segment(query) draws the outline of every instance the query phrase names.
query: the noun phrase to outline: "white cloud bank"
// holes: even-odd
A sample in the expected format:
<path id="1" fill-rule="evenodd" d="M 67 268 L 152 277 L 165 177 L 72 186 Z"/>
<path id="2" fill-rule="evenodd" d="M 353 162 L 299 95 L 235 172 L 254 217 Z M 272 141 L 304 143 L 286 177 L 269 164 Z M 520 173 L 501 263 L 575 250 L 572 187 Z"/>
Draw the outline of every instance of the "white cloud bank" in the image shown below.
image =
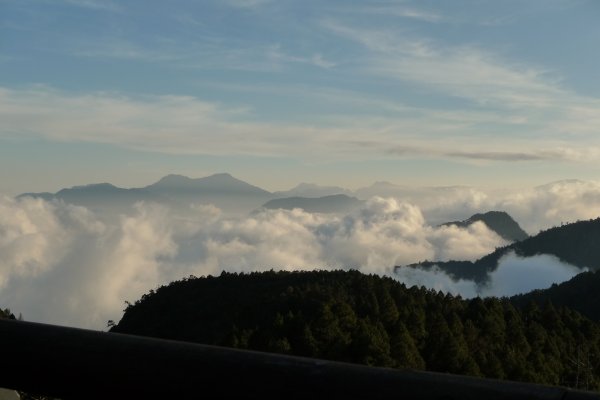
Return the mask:
<path id="1" fill-rule="evenodd" d="M 355 268 L 368 273 L 389 273 L 394 265 L 410 263 L 425 259 L 475 259 L 505 242 L 483 224 L 476 224 L 467 229 L 452 227 L 433 228 L 427 225 L 419 209 L 415 206 L 391 199 L 373 198 L 360 210 L 342 217 L 310 214 L 302 211 L 266 210 L 241 218 L 226 218 L 212 205 L 195 205 L 183 218 L 164 207 L 152 204 L 137 204 L 128 215 L 122 215 L 117 223 L 102 219 L 81 207 L 29 198 L 18 199 L 1 198 L 0 206 L 0 304 L 24 315 L 27 320 L 48 322 L 84 327 L 103 328 L 107 320 L 120 318 L 125 301 L 135 301 L 150 289 L 191 274 L 197 275 L 218 274 L 222 271 L 252 271 L 272 269 Z"/>
<path id="2" fill-rule="evenodd" d="M 22 313 L 27 320 L 103 329 L 108 319 L 119 320 L 126 301 L 135 301 L 151 289 L 189 275 L 216 275 L 223 271 L 258 271 L 272 269 L 357 269 L 364 272 L 391 276 L 410 285 L 417 284 L 470 297 L 477 295 L 512 295 L 566 280 L 579 271 L 545 254 L 524 260 L 512 255 L 505 256 L 486 287 L 477 287 L 471 282 L 455 282 L 441 272 L 404 269 L 394 275 L 392 267 L 427 260 L 474 260 L 507 243 L 480 222 L 465 228 L 431 226 L 418 206 L 391 198 L 372 197 L 360 210 L 341 216 L 313 214 L 298 210 L 263 210 L 244 217 L 231 218 L 212 205 L 193 205 L 183 214 L 156 204 L 140 203 L 116 220 L 103 218 L 81 207 L 29 198 L 16 199 L 0 197 L 0 305 Z M 565 209 L 573 216 L 585 216 L 582 210 L 593 211 L 588 205 L 600 192 L 600 185 L 569 182 L 537 188 L 529 194 L 505 198 L 501 201 L 524 213 L 539 209 L 540 200 L 544 206 L 536 215 L 548 221 Z M 456 202 L 446 195 L 444 204 L 449 213 L 463 211 L 466 204 L 471 204 L 464 194 L 455 195 Z M 581 199 L 577 201 L 563 185 L 579 187 Z M 478 207 L 491 201 L 473 190 Z"/>

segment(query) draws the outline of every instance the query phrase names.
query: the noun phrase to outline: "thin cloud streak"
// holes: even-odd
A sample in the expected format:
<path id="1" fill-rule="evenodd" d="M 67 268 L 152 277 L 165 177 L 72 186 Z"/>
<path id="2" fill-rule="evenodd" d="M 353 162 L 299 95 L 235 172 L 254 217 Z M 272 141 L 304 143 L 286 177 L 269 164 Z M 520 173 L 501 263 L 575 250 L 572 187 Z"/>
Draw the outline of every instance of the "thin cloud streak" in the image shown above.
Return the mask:
<path id="1" fill-rule="evenodd" d="M 537 67 L 509 62 L 494 54 L 473 46 L 441 46 L 429 39 L 415 36 L 410 38 L 402 31 L 369 29 L 325 18 L 321 23 L 323 29 L 362 46 L 368 52 L 358 64 L 362 71 L 377 76 L 382 76 L 403 83 L 423 87 L 435 93 L 468 100 L 472 107 L 492 109 L 508 118 L 515 118 L 524 122 L 531 135 L 543 133 L 545 137 L 557 138 L 565 134 L 590 135 L 597 131 L 600 108 L 600 98 L 582 96 L 560 86 L 560 80 L 552 76 L 551 71 Z"/>
<path id="2" fill-rule="evenodd" d="M 122 12 L 123 8 L 118 4 L 112 1 L 108 0 L 41 0 L 41 2 L 51 4 L 57 4 L 76 7 L 86 9 L 102 11 L 115 12 Z"/>
<path id="3" fill-rule="evenodd" d="M 233 7 L 240 8 L 257 8 L 270 3 L 273 1 L 271 0 L 224 0 L 223 2 L 228 5 Z"/>
<path id="4" fill-rule="evenodd" d="M 346 159 L 354 157 L 380 157 L 382 153 L 390 156 L 468 159 L 499 161 L 535 160 L 587 162 L 599 159 L 600 151 L 589 143 L 584 150 L 549 141 L 545 149 L 540 150 L 537 141 L 522 141 L 518 144 L 523 150 L 516 153 L 501 148 L 490 153 L 489 147 L 506 141 L 500 139 L 484 141 L 478 146 L 468 134 L 457 135 L 465 127 L 464 123 L 454 121 L 450 114 L 424 111 L 422 116 L 395 119 L 368 116 L 334 119 L 323 118 L 310 124 L 278 122 L 255 122 L 251 108 L 230 108 L 190 96 L 144 96 L 132 98 L 116 93 L 69 94 L 43 86 L 20 90 L 0 88 L 0 130 L 4 137 L 44 138 L 56 141 L 103 143 L 138 150 L 176 154 L 253 155 L 269 157 L 291 156 L 306 159 L 325 157 L 329 159 Z M 406 133 L 420 131 L 429 133 L 423 136 Z M 431 140 L 435 137 L 436 146 L 431 146 Z M 244 140 L 252 136 L 252 141 Z M 412 114 L 408 108 L 406 114 Z"/>
<path id="5" fill-rule="evenodd" d="M 531 68 L 522 68 L 505 66 L 492 55 L 473 47 L 438 48 L 431 40 L 420 38 L 407 38 L 396 31 L 382 31 L 363 29 L 348 26 L 335 21 L 324 21 L 323 26 L 332 32 L 353 41 L 361 43 L 364 47 L 373 52 L 374 56 L 366 66 L 374 73 L 409 82 L 417 83 L 480 103 L 492 102 L 497 105 L 514 108 L 521 106 L 534 107 L 543 107 L 556 104 L 559 96 L 564 95 L 563 90 L 543 80 L 544 72 Z"/>
<path id="6" fill-rule="evenodd" d="M 387 6 L 378 6 L 362 7 L 357 12 L 399 17 L 417 20 L 432 23 L 438 23 L 446 20 L 446 18 L 439 13 L 421 9 L 399 5 L 389 5 Z"/>
<path id="7" fill-rule="evenodd" d="M 462 150 L 458 151 L 447 151 L 430 147 L 425 148 L 406 146 L 396 146 L 384 151 L 392 155 L 405 156 L 418 155 L 435 158 L 442 157 L 471 160 L 490 161 L 522 162 L 533 161 L 556 161 L 579 162 L 591 162 L 600 156 L 598 148 L 590 148 L 582 150 L 570 148 L 566 148 L 558 146 L 552 149 L 544 149 L 527 152 L 497 151 L 466 151 Z M 385 144 L 378 144 L 371 142 L 368 146 L 384 148 Z"/>

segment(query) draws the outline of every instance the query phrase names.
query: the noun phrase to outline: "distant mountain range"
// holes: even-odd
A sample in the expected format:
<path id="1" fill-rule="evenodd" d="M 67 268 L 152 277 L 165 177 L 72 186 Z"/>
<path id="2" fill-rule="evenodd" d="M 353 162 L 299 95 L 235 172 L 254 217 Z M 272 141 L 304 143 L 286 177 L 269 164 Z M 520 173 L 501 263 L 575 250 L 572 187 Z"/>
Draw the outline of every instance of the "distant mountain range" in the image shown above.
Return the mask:
<path id="1" fill-rule="evenodd" d="M 482 282 L 486 280 L 489 273 L 496 269 L 501 258 L 511 252 L 521 257 L 531 257 L 536 255 L 545 254 L 553 255 L 562 261 L 582 269 L 587 268 L 593 271 L 600 270 L 600 224 L 600 218 L 592 220 L 577 222 L 545 230 L 534 236 L 498 249 L 491 253 L 473 262 L 469 261 L 450 261 L 444 262 L 428 261 L 409 265 L 404 267 L 416 268 L 428 270 L 436 267 L 445 272 L 454 279 L 467 279 Z"/>
<path id="2" fill-rule="evenodd" d="M 185 176 L 172 174 L 164 177 L 157 182 L 143 188 L 153 193 L 176 196 L 179 195 L 204 196 L 222 195 L 239 196 L 263 196 L 268 197 L 272 194 L 265 190 L 247 183 L 234 177 L 227 173 L 220 173 L 206 177 L 194 179 Z"/>
<path id="3" fill-rule="evenodd" d="M 226 213 L 241 215 L 260 208 L 275 209 L 287 209 L 300 208 L 310 212 L 330 213 L 335 212 L 343 213 L 351 211 L 362 205 L 364 200 L 376 195 L 397 197 L 414 202 L 420 195 L 445 194 L 452 194 L 464 187 L 414 188 L 404 187 L 385 182 L 378 182 L 368 187 L 352 191 L 336 186 L 324 186 L 308 183 L 302 183 L 287 191 L 271 192 L 238 179 L 227 173 L 220 173 L 195 179 L 180 175 L 167 175 L 154 183 L 140 188 L 120 188 L 108 183 L 92 184 L 63 189 L 55 193 L 24 193 L 17 197 L 29 196 L 51 200 L 61 200 L 67 203 L 83 206 L 95 211 L 117 215 L 129 211 L 134 204 L 141 201 L 165 204 L 177 210 L 187 211 L 191 204 L 214 204 Z M 493 212 L 474 216 L 467 220 L 447 223 L 463 227 L 467 226 L 476 220 L 481 220 L 507 240 L 521 240 L 526 234 L 506 213 L 495 214 Z"/>
<path id="4" fill-rule="evenodd" d="M 488 227 L 490 229 L 506 240 L 513 242 L 524 240 L 529 237 L 529 236 L 510 215 L 502 211 L 490 211 L 483 214 L 476 214 L 465 220 L 461 221 L 455 221 L 442 224 L 442 226 L 447 226 L 454 225 L 460 227 L 467 227 L 478 221 L 484 222 Z"/>
<path id="5" fill-rule="evenodd" d="M 108 183 L 99 183 L 79 186 L 63 189 L 55 193 L 25 193 L 18 196 L 20 198 L 27 196 L 41 198 L 48 201 L 55 200 L 61 200 L 66 203 L 83 206 L 93 211 L 114 212 L 123 212 L 129 210 L 134 203 L 142 201 L 163 202 L 166 200 L 159 195 L 151 192 L 143 188 L 136 188 L 128 189 L 120 188 Z"/>
<path id="6" fill-rule="evenodd" d="M 194 179 L 179 175 L 168 175 L 152 185 L 142 188 L 153 194 L 167 199 L 173 205 L 186 207 L 193 203 L 210 203 L 227 212 L 244 213 L 259 206 L 272 197 L 272 193 L 253 185 L 249 184 L 226 173 L 221 173 L 206 177 Z"/>
<path id="7" fill-rule="evenodd" d="M 56 193 L 25 193 L 18 197 L 30 196 L 42 198 L 46 200 L 58 199 L 69 203 L 86 207 L 96 211 L 113 211 L 124 212 L 137 202 L 142 201 L 161 203 L 176 207 L 186 207 L 193 203 L 211 203 L 228 212 L 243 212 L 259 207 L 265 202 L 272 198 L 272 193 L 235 178 L 226 173 L 221 173 L 202 178 L 194 179 L 179 175 L 169 175 L 164 177 L 157 182 L 142 188 L 133 188 L 129 189 L 119 188 L 107 183 L 78 186 L 67 189 L 63 189 Z"/>
<path id="8" fill-rule="evenodd" d="M 30 196 L 49 200 L 61 200 L 68 203 L 86 207 L 94 211 L 114 213 L 126 212 L 137 202 L 143 201 L 161 203 L 177 208 L 184 208 L 193 203 L 213 204 L 228 213 L 245 213 L 261 207 L 272 209 L 286 209 L 301 208 L 306 211 L 327 213 L 338 212 L 347 212 L 361 205 L 362 201 L 347 195 L 351 191 L 338 187 L 303 183 L 288 191 L 282 191 L 273 193 L 238 179 L 225 172 L 195 179 L 184 176 L 171 174 L 150 185 L 140 188 L 125 189 L 106 183 L 84 185 L 63 189 L 55 193 L 24 193 L 17 197 Z"/>
<path id="9" fill-rule="evenodd" d="M 61 200 L 67 203 L 86 207 L 96 212 L 120 213 L 127 212 L 137 202 L 144 201 L 165 204 L 175 208 L 186 208 L 193 203 L 214 204 L 226 213 L 243 214 L 262 207 L 269 209 L 287 209 L 300 208 L 310 212 L 332 213 L 337 212 L 348 212 L 360 206 L 363 202 L 355 197 L 351 197 L 352 191 L 336 186 L 323 186 L 310 183 L 302 183 L 287 191 L 271 192 L 238 179 L 227 173 L 219 173 L 210 176 L 194 179 L 181 175 L 170 174 L 150 185 L 139 188 L 120 188 L 108 183 L 90 184 L 63 189 L 55 193 L 24 193 L 17 197 L 35 197 L 47 200 Z"/>

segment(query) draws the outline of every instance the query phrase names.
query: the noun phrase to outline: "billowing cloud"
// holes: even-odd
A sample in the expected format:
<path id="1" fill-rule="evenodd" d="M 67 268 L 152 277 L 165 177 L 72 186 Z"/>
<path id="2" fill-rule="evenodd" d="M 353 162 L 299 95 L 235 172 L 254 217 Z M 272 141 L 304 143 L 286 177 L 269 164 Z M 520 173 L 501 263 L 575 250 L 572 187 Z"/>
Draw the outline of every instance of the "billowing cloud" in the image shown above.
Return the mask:
<path id="1" fill-rule="evenodd" d="M 432 227 L 427 225 L 419 208 L 411 204 L 376 197 L 368 201 L 361 210 L 342 216 L 310 214 L 301 210 L 265 210 L 243 217 L 232 218 L 224 215 L 213 205 L 194 205 L 183 214 L 159 205 L 139 203 L 119 219 L 104 219 L 83 208 L 56 202 L 50 203 L 37 199 L 25 198 L 18 200 L 3 198 L 0 204 L 0 305 L 24 313 L 25 319 L 86 327 L 103 328 L 109 319 L 119 319 L 125 302 L 135 300 L 150 289 L 191 274 L 197 275 L 218 274 L 222 271 L 256 271 L 272 269 L 355 268 L 368 273 L 389 274 L 393 266 L 428 259 L 477 258 L 505 242 L 482 224 L 475 224 L 467 229 L 452 227 Z"/>
<path id="2" fill-rule="evenodd" d="M 379 196 L 393 198 L 401 202 L 408 202 L 412 204 L 418 204 L 427 222 L 431 225 L 436 225 L 455 220 L 462 220 L 480 211 L 495 209 L 495 200 L 482 190 L 466 186 L 420 187 L 399 186 L 384 182 L 379 182 L 369 187 L 356 190 L 357 197 L 365 199 L 370 197 Z"/>
<path id="3" fill-rule="evenodd" d="M 478 295 L 477 285 L 473 281 L 465 280 L 454 280 L 448 275 L 439 269 L 435 268 L 428 270 L 405 267 L 395 271 L 390 277 L 402 282 L 409 287 L 413 286 L 424 287 L 435 290 L 462 296 L 464 298 L 472 298 Z"/>
<path id="4" fill-rule="evenodd" d="M 473 189 L 460 187 L 405 191 L 405 199 L 372 197 L 360 209 L 343 215 L 307 213 L 301 210 L 261 210 L 242 217 L 230 217 L 211 204 L 195 204 L 182 211 L 151 203 L 139 203 L 118 218 L 105 218 L 82 207 L 30 198 L 14 199 L 6 197 L 0 199 L 0 305 L 21 313 L 29 320 L 103 329 L 107 320 L 120 318 L 125 301 L 134 301 L 151 289 L 189 275 L 215 275 L 223 271 L 259 271 L 273 269 L 357 269 L 364 272 L 391 276 L 410 285 L 416 284 L 470 297 L 478 295 L 512 295 L 566 280 L 580 271 L 547 255 L 523 259 L 510 254 L 501 259 L 499 268 L 491 274 L 487 286 L 478 286 L 469 281 L 455 281 L 438 270 L 426 271 L 404 268 L 394 274 L 393 267 L 428 260 L 474 260 L 507 243 L 480 221 L 465 228 L 431 225 L 428 215 L 442 220 L 446 216 L 485 210 L 486 206 L 501 205 L 528 228 L 557 220 L 597 216 L 600 212 L 595 204 L 600 197 L 600 184 L 591 182 L 566 181 L 535 188 L 530 191 L 493 198 Z M 407 200 L 422 200 L 422 209 Z M 398 189 L 381 183 L 381 188 Z"/>
<path id="5" fill-rule="evenodd" d="M 57 322 L 69 325 L 101 327 L 111 315 L 123 307 L 124 301 L 147 291 L 156 285 L 166 265 L 161 262 L 174 255 L 177 248 L 173 242 L 170 224 L 165 224 L 167 210 L 157 206 L 137 206 L 130 216 L 123 216 L 116 226 L 107 225 L 84 208 L 27 198 L 18 201 L 7 199 L 0 200 L 0 207 L 2 240 L 0 240 L 0 294 L 1 302 L 25 315 L 28 320 Z"/>
<path id="6" fill-rule="evenodd" d="M 594 181 L 566 180 L 536 187 L 530 190 L 524 190 L 505 195 L 495 200 L 495 206 L 501 209 L 506 210 L 517 220 L 522 224 L 525 229 L 534 234 L 540 230 L 579 220 L 585 220 L 600 217 L 600 182 Z"/>
<path id="7" fill-rule="evenodd" d="M 379 195 L 394 198 L 401 202 L 408 202 L 418 204 L 428 224 L 435 225 L 455 220 L 463 220 L 476 213 L 494 210 L 506 211 L 529 233 L 534 235 L 541 230 L 568 223 L 600 217 L 600 181 L 562 180 L 528 189 L 509 189 L 502 191 L 490 192 L 467 186 L 429 187 L 414 187 L 398 186 L 387 183 L 379 183 L 367 188 L 359 189 L 355 194 L 361 198 Z"/>

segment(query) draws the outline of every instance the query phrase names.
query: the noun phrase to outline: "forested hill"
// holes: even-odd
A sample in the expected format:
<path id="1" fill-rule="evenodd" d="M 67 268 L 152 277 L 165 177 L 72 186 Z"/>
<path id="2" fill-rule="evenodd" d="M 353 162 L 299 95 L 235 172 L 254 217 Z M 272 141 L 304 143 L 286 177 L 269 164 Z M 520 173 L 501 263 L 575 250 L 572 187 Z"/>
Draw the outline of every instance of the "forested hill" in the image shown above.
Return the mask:
<path id="1" fill-rule="evenodd" d="M 517 255 L 523 257 L 529 257 L 541 254 L 547 254 L 554 255 L 562 261 L 583 269 L 588 268 L 593 271 L 600 270 L 600 225 L 600 218 L 590 220 L 580 221 L 540 232 L 536 235 L 519 242 L 500 248 L 476 261 L 451 261 L 445 262 L 427 261 L 407 266 L 413 268 L 430 269 L 435 266 L 444 271 L 454 279 L 468 279 L 478 281 L 484 281 L 489 273 L 497 268 L 500 258 L 512 251 Z"/>
<path id="2" fill-rule="evenodd" d="M 511 298 L 512 303 L 520 307 L 524 307 L 533 302 L 539 305 L 551 302 L 555 305 L 565 306 L 577 311 L 589 318 L 596 321 L 600 321 L 600 270 L 593 272 L 585 272 L 577 275 L 570 280 L 559 284 L 554 284 L 551 288 L 540 290 L 535 290 L 529 293 L 515 296 Z"/>
<path id="3" fill-rule="evenodd" d="M 577 367 L 572 361 L 573 354 L 580 354 L 590 360 L 600 360 L 600 325 L 567 308 L 555 308 L 549 305 L 541 309 L 533 306 L 522 311 L 514 307 L 509 300 L 492 298 L 467 300 L 418 287 L 408 288 L 394 280 L 352 271 L 272 272 L 241 274 L 223 273 L 220 277 L 189 278 L 159 288 L 128 307 L 122 319 L 111 331 L 244 348 L 390 367 L 419 369 L 569 386 L 586 383 L 586 388 L 600 389 L 600 365 Z"/>

